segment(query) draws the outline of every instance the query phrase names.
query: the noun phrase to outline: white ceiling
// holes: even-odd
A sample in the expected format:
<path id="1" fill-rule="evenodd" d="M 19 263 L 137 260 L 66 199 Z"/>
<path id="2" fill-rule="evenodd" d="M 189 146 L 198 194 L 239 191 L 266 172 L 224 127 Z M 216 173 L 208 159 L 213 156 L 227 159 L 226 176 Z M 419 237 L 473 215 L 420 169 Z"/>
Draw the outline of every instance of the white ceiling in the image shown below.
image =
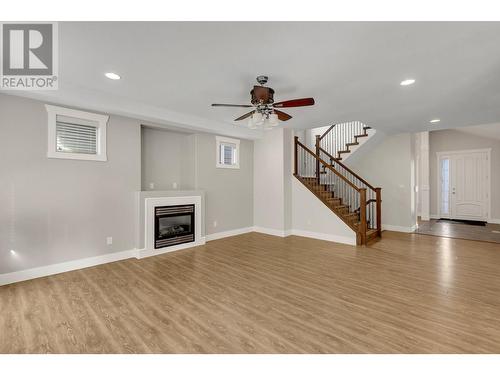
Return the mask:
<path id="1" fill-rule="evenodd" d="M 490 124 L 478 125 L 467 127 L 462 127 L 456 130 L 469 134 L 477 136 L 493 139 L 500 140 L 500 122 L 495 124 Z"/>
<path id="2" fill-rule="evenodd" d="M 408 22 L 345 22 L 301 23 L 209 22 L 127 22 L 77 23 L 72 22 L 59 24 L 60 81 L 59 91 L 39 93 L 31 92 L 24 95 L 59 103 L 131 116 L 154 122 L 251 138 L 260 134 L 234 125 L 233 119 L 245 113 L 244 108 L 211 108 L 210 103 L 248 103 L 250 90 L 257 75 L 264 74 L 270 77 L 269 86 L 274 88 L 276 101 L 313 96 L 316 100 L 316 106 L 285 110 L 295 117 L 285 124 L 295 128 L 308 128 L 352 120 L 359 120 L 387 133 L 456 127 L 468 125 L 500 122 L 500 23 Z M 121 81 L 107 80 L 103 74 L 109 71 L 122 75 Z M 416 84 L 402 88 L 398 83 L 405 78 L 416 78 Z M 442 120 L 437 126 L 427 122 L 436 116 Z"/>

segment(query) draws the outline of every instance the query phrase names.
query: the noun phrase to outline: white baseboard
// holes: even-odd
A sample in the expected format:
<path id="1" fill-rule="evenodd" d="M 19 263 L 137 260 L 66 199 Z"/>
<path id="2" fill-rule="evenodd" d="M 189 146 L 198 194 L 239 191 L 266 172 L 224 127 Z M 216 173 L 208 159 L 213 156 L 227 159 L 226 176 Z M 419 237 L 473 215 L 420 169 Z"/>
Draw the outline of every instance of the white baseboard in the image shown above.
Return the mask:
<path id="1" fill-rule="evenodd" d="M 274 229 L 270 228 L 266 228 L 257 226 L 253 226 L 253 231 L 265 234 L 267 234 L 280 237 L 286 237 L 290 234 L 289 231 Z"/>
<path id="2" fill-rule="evenodd" d="M 144 258 L 163 254 L 176 251 L 185 249 L 197 246 L 201 246 L 205 244 L 205 237 L 203 237 L 197 241 L 162 248 L 158 249 L 141 249 L 137 250 L 137 258 L 140 259 Z"/>
<path id="3" fill-rule="evenodd" d="M 386 224 L 382 224 L 382 230 L 394 231 L 398 232 L 411 233 L 415 231 L 416 229 L 416 225 L 410 227 L 398 226 Z"/>
<path id="4" fill-rule="evenodd" d="M 226 231 L 215 233 L 208 235 L 206 235 L 206 241 L 210 241 L 224 238 L 251 232 L 254 231 L 254 227 L 247 227 L 245 228 L 241 228 L 233 230 Z"/>
<path id="5" fill-rule="evenodd" d="M 13 283 L 37 278 L 57 274 L 98 265 L 136 257 L 137 255 L 137 249 L 118 252 L 92 257 L 86 258 L 60 263 L 39 267 L 13 272 L 4 274 L 0 274 L 0 285 L 5 285 Z"/>
<path id="6" fill-rule="evenodd" d="M 293 235 L 305 237 L 328 241 L 345 244 L 352 245 L 356 246 L 356 237 L 352 238 L 343 236 L 313 232 L 294 229 L 290 231 L 292 236 Z"/>
<path id="7" fill-rule="evenodd" d="M 270 235 L 281 237 L 285 237 L 293 235 L 311 238 L 328 241 L 346 244 L 352 245 L 356 245 L 356 238 L 351 238 L 343 236 L 322 233 L 306 231 L 297 229 L 285 230 L 280 230 L 261 227 L 254 227 L 253 231 Z"/>
<path id="8" fill-rule="evenodd" d="M 435 214 L 431 214 L 430 217 L 430 219 L 440 219 L 440 216 Z"/>
<path id="9" fill-rule="evenodd" d="M 193 243 L 188 243 L 156 250 L 146 249 L 136 249 L 106 254 L 100 256 L 92 257 L 34 268 L 5 274 L 0 274 L 0 285 L 4 285 L 70 271 L 131 258 L 137 258 L 139 259 L 162 254 L 191 247 L 204 245 L 205 241 L 209 241 L 251 232 L 253 231 L 280 237 L 285 237 L 293 235 L 346 244 L 352 245 L 356 245 L 356 239 L 343 236 L 313 232 L 295 229 L 289 230 L 280 230 L 255 226 L 257 227 L 247 227 L 208 235 Z M 416 228 L 395 226 L 389 225 L 383 225 L 383 229 L 404 232 L 412 232 Z M 495 219 L 499 224 L 500 220 Z"/>
<path id="10" fill-rule="evenodd" d="M 187 248 L 197 246 L 205 245 L 205 236 L 198 241 L 164 248 L 155 250 L 145 249 L 136 249 L 112 253 L 60 263 L 23 270 L 4 274 L 0 274 L 0 286 L 22 281 L 48 276 L 61 273 L 85 268 L 103 264 L 131 258 L 135 258 L 139 259 L 162 254 Z"/>

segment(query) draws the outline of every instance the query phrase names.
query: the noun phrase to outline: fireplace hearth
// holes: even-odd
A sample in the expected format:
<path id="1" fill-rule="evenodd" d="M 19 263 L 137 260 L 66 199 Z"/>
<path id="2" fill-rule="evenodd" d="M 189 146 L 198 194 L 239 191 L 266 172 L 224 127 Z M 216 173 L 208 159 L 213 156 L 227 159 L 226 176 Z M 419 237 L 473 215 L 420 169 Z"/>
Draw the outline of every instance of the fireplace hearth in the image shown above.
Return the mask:
<path id="1" fill-rule="evenodd" d="M 160 206 L 155 207 L 154 246 L 156 249 L 195 241 L 195 204 L 187 204 L 183 205 Z"/>

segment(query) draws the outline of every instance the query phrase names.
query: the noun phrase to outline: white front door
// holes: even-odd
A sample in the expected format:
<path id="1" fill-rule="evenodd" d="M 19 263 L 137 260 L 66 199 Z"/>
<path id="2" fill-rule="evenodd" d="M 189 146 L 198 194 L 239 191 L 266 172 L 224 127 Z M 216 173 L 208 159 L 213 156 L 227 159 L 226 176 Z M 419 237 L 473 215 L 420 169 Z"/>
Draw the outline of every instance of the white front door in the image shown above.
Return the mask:
<path id="1" fill-rule="evenodd" d="M 440 216 L 452 219 L 458 219 L 488 221 L 489 199 L 489 150 L 475 150 L 473 151 L 467 151 L 444 153 L 440 153 L 438 160 L 439 172 L 440 176 L 439 180 L 440 198 Z"/>

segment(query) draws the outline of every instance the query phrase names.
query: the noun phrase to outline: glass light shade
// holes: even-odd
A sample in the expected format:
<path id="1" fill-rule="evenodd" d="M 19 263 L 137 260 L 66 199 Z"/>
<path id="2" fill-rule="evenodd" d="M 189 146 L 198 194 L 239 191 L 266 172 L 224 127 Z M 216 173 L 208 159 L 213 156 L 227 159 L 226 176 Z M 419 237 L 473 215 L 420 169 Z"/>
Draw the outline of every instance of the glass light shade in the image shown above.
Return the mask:
<path id="1" fill-rule="evenodd" d="M 251 129 L 256 129 L 257 127 L 254 122 L 252 118 L 253 117 L 249 117 L 247 124 L 248 128 Z"/>
<path id="2" fill-rule="evenodd" d="M 269 122 L 272 127 L 273 125 L 273 127 L 278 125 L 278 118 L 277 114 L 273 113 L 269 115 Z"/>
<path id="3" fill-rule="evenodd" d="M 264 122 L 264 118 L 261 113 L 260 113 L 257 112 L 252 115 L 252 119 L 255 125 L 259 126 L 263 124 Z"/>

